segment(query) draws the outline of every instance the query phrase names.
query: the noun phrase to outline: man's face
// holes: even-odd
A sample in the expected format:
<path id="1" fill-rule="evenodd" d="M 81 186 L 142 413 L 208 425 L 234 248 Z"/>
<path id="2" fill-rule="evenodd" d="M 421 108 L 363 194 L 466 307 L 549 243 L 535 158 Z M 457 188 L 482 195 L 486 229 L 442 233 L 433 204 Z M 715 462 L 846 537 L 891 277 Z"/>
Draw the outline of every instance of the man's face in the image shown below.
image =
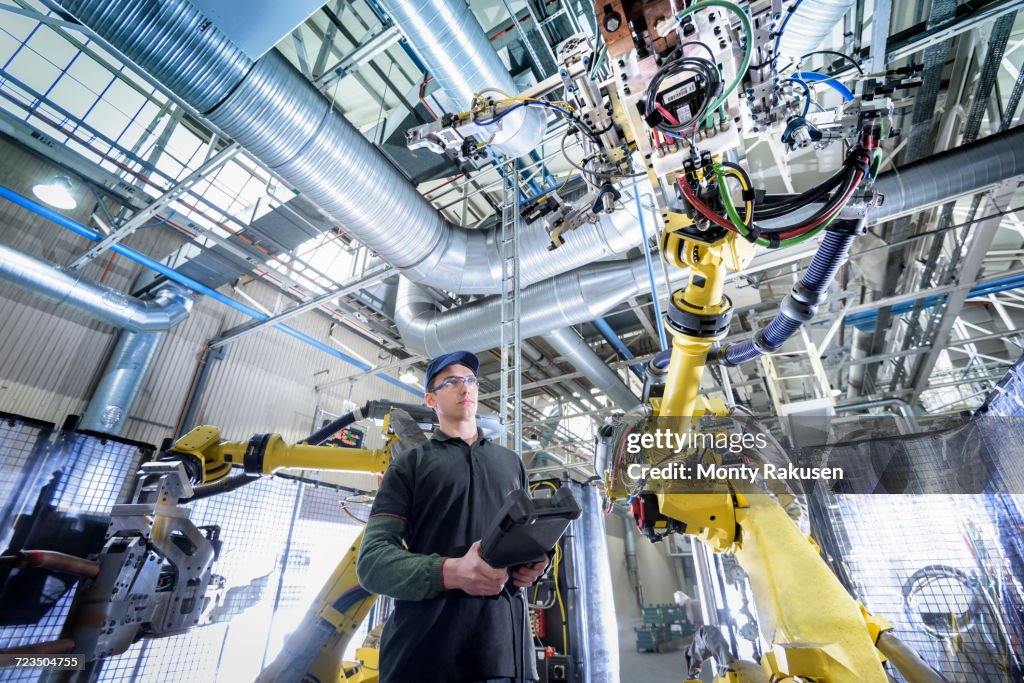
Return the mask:
<path id="1" fill-rule="evenodd" d="M 427 405 L 435 409 L 440 417 L 461 421 L 475 418 L 477 406 L 477 398 L 478 392 L 476 384 L 470 385 L 458 380 L 449 385 L 441 386 L 445 381 L 451 378 L 474 377 L 474 373 L 467 367 L 460 365 L 450 365 L 441 370 L 436 376 L 432 383 L 433 391 L 425 395 L 425 401 Z"/>

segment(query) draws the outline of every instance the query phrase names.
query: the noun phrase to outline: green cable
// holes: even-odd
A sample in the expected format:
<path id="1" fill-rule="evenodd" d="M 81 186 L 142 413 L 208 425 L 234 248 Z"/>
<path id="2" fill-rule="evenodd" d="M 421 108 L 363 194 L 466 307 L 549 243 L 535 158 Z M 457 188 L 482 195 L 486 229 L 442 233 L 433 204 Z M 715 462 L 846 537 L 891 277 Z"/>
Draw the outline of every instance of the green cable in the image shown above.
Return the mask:
<path id="1" fill-rule="evenodd" d="M 607 51 L 607 45 L 604 45 L 601 50 L 593 68 L 592 69 L 590 75 L 591 80 L 596 77 L 597 73 L 601 67 Z"/>
<path id="2" fill-rule="evenodd" d="M 880 167 L 882 159 L 882 151 L 880 148 L 876 148 L 873 152 L 872 157 L 872 161 L 869 172 L 872 179 L 877 178 L 877 172 Z"/>
<path id="3" fill-rule="evenodd" d="M 734 80 L 725 90 L 721 96 L 708 107 L 708 113 L 712 112 L 725 103 L 728 97 L 742 81 L 748 70 L 752 54 L 753 41 L 751 24 L 748 16 L 739 6 L 727 0 L 703 0 L 680 12 L 676 15 L 677 21 L 700 10 L 712 7 L 720 7 L 730 11 L 737 15 L 740 19 L 746 40 L 746 47 L 743 60 Z"/>
<path id="4" fill-rule="evenodd" d="M 743 221 L 735 207 L 727 186 L 726 176 L 722 172 L 721 164 L 714 164 L 715 176 L 718 180 L 718 186 L 721 199 L 729 218 L 743 237 L 748 237 L 750 233 L 749 229 Z M 780 240 L 779 248 L 791 246 L 812 238 L 831 223 L 841 211 L 841 206 L 825 221 L 820 225 L 806 233 L 795 237 Z M 754 242 L 760 246 L 771 247 L 771 242 L 759 236 Z"/>

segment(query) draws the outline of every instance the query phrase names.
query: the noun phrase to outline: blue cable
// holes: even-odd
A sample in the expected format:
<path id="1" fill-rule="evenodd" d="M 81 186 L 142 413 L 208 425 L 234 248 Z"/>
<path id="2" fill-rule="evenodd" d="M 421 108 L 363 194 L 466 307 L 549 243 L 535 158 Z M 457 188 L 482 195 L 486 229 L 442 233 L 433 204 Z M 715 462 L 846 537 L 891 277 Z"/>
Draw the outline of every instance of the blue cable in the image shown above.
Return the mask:
<path id="1" fill-rule="evenodd" d="M 657 319 L 657 327 L 659 335 L 660 347 L 662 351 L 666 351 L 668 347 L 657 290 L 654 277 L 652 260 L 650 252 L 642 206 L 640 200 L 637 179 L 634 174 L 633 181 L 634 197 L 637 209 L 643 239 L 644 255 L 647 267 L 655 311 Z"/>
<path id="2" fill-rule="evenodd" d="M 679 140 L 688 144 L 691 144 L 685 134 L 679 133 L 675 133 L 668 131 L 658 129 L 662 134 L 668 137 Z"/>
<path id="3" fill-rule="evenodd" d="M 811 102 L 811 95 L 809 87 L 806 82 L 805 82 L 799 78 L 791 77 L 792 78 L 787 78 L 782 81 L 783 83 L 790 82 L 797 83 L 803 88 L 804 92 L 805 102 L 803 111 L 801 115 L 802 119 L 806 117 L 809 111 Z"/>
<path id="4" fill-rule="evenodd" d="M 853 99 L 853 94 L 851 90 L 833 77 L 817 72 L 809 72 L 800 71 L 793 75 L 805 82 L 821 82 L 837 91 L 847 103 Z"/>
<path id="5" fill-rule="evenodd" d="M 582 181 L 581 176 L 574 176 L 570 178 L 568 176 L 565 181 L 564 181 L 556 187 L 542 192 L 541 193 L 527 199 L 527 201 L 532 202 L 540 199 L 550 194 L 561 191 L 567 185 L 576 183 Z"/>
<path id="6" fill-rule="evenodd" d="M 796 12 L 803 0 L 797 0 L 793 7 L 788 11 L 776 36 L 773 50 L 772 67 L 773 73 L 777 73 L 777 64 L 779 53 L 780 40 L 790 19 Z"/>

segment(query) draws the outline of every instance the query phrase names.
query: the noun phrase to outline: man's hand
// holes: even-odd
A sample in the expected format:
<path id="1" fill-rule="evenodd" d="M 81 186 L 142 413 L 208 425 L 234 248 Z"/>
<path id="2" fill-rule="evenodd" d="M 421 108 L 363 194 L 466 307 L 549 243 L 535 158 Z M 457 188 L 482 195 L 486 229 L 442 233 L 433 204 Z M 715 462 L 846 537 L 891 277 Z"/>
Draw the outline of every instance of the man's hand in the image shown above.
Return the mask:
<path id="1" fill-rule="evenodd" d="M 482 558 L 479 551 L 480 541 L 476 541 L 470 548 L 465 555 L 459 558 L 445 558 L 442 565 L 442 579 L 446 589 L 459 589 L 470 595 L 477 596 L 488 596 L 500 593 L 508 579 L 508 569 L 491 567 Z"/>
<path id="2" fill-rule="evenodd" d="M 515 586 L 520 588 L 532 586 L 537 580 L 546 571 L 549 561 L 546 557 L 543 561 L 536 562 L 516 568 L 512 575 L 513 582 Z"/>

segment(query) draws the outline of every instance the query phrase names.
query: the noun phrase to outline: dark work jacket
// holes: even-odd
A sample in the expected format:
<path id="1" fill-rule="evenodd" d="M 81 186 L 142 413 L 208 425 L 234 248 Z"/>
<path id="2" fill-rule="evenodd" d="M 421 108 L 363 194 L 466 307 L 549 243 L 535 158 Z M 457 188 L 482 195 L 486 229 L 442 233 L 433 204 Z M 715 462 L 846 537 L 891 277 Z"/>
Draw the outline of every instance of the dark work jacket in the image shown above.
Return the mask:
<path id="1" fill-rule="evenodd" d="M 419 601 L 396 600 L 394 611 L 383 630 L 380 647 L 380 683 L 467 683 L 500 677 L 537 678 L 532 637 L 528 623 L 525 590 L 507 588 L 495 598 L 475 597 L 458 590 L 445 590 L 434 597 Z M 527 473 L 519 456 L 480 434 L 472 445 L 438 431 L 430 440 L 398 456 L 386 471 L 372 506 L 371 516 L 383 515 L 404 519 L 407 525 L 406 543 L 411 553 L 460 558 L 476 540 L 480 540 L 511 490 L 527 487 Z"/>

